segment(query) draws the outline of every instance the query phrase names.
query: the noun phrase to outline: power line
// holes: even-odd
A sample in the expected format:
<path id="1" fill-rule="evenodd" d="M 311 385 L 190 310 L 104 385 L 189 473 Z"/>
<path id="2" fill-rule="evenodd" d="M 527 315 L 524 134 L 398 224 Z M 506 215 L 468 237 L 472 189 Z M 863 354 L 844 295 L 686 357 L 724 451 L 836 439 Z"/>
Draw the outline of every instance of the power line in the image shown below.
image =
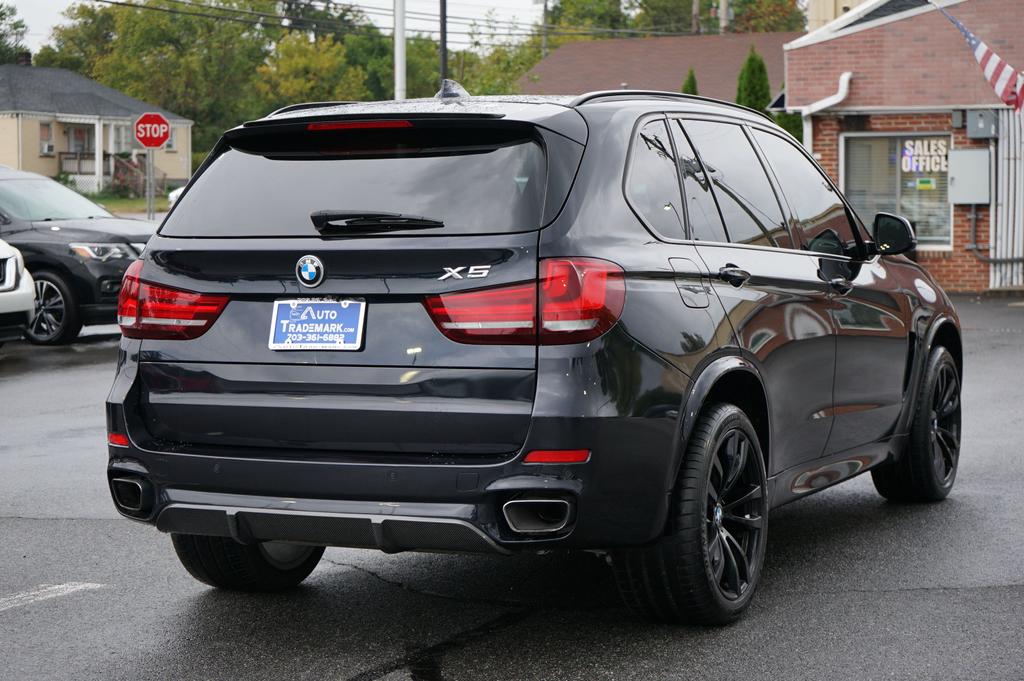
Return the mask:
<path id="1" fill-rule="evenodd" d="M 292 18 L 280 15 L 271 15 L 258 19 L 250 19 L 222 14 L 214 14 L 148 5 L 142 5 L 119 0 L 93 0 L 103 4 L 130 8 L 140 10 L 155 11 L 167 14 L 212 19 L 259 27 L 276 28 L 287 30 L 296 30 L 321 35 L 335 35 L 339 33 L 358 33 L 382 35 L 377 27 L 372 25 L 364 27 L 345 25 L 330 29 L 313 26 L 303 26 L 267 21 L 267 18 L 277 18 L 291 21 L 325 23 L 324 21 L 301 18 Z M 194 4 L 181 0 L 169 0 L 186 6 L 203 8 L 223 12 L 235 12 L 236 9 Z M 475 45 L 491 47 L 504 47 L 505 43 L 486 42 L 478 40 L 466 41 L 467 45 Z M 463 35 L 476 35 L 466 31 Z"/>

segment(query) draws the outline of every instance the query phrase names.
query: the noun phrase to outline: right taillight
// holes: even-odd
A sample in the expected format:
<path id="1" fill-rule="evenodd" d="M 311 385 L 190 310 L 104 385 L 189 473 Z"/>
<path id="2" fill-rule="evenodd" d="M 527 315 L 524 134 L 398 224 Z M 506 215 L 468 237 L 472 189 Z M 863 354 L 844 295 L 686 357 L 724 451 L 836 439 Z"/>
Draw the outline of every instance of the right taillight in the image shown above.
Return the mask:
<path id="1" fill-rule="evenodd" d="M 125 273 L 118 299 L 118 323 L 124 336 L 129 338 L 187 340 L 199 337 L 212 325 L 228 303 L 229 296 L 195 293 L 143 281 L 138 277 L 143 261 L 135 260 Z"/>
<path id="2" fill-rule="evenodd" d="M 537 282 L 448 294 L 429 296 L 423 303 L 441 332 L 454 341 L 475 344 L 538 344 L 547 345 L 578 343 L 593 340 L 607 331 L 618 321 L 624 305 L 625 291 L 624 272 L 619 266 L 608 261 L 589 258 L 553 258 L 540 261 L 540 276 Z"/>

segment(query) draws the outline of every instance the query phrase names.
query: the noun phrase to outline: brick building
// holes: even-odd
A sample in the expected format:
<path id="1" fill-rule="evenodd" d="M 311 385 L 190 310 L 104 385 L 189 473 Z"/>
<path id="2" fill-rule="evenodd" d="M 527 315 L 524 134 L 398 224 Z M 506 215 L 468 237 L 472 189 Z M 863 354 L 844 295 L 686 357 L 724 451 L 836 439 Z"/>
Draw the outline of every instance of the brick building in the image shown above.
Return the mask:
<path id="1" fill-rule="evenodd" d="M 977 291 L 1024 286 L 1024 120 L 998 100 L 958 30 L 926 0 L 868 0 L 825 26 L 787 44 L 785 109 L 804 115 L 804 140 L 825 169 L 835 178 L 866 222 L 879 210 L 904 214 L 914 223 L 919 239 L 918 257 L 949 291 Z M 1024 68 L 1024 42 L 1020 38 L 1021 0 L 938 0 L 942 5 L 1010 64 Z"/>

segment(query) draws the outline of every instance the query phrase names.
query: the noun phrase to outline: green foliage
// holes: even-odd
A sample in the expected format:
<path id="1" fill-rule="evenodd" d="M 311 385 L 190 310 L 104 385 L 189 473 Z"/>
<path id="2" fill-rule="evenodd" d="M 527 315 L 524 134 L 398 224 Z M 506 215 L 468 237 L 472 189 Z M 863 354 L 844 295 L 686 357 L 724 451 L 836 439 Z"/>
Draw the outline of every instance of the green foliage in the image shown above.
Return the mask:
<path id="1" fill-rule="evenodd" d="M 802 141 L 803 127 L 802 118 L 800 114 L 794 113 L 779 113 L 775 115 L 775 120 L 777 124 L 788 132 L 799 141 Z"/>
<path id="2" fill-rule="evenodd" d="M 805 16 L 798 6 L 796 0 L 731 0 L 735 14 L 730 27 L 730 31 L 741 32 L 767 32 L 796 31 L 803 30 L 805 26 Z"/>
<path id="3" fill-rule="evenodd" d="M 771 101 L 771 91 L 765 63 L 752 45 L 739 75 L 737 89 L 736 103 L 740 104 L 759 111 L 764 111 Z"/>
<path id="4" fill-rule="evenodd" d="M 194 173 L 205 160 L 209 153 L 208 151 L 193 151 L 191 155 L 191 172 Z"/>
<path id="5" fill-rule="evenodd" d="M 691 67 L 688 72 L 685 80 L 680 91 L 684 94 L 699 95 L 697 81 L 694 69 Z"/>
<path id="6" fill-rule="evenodd" d="M 26 30 L 25 22 L 17 17 L 17 10 L 14 6 L 6 2 L 0 2 L 0 63 L 12 63 L 16 61 L 17 55 L 27 49 L 23 42 Z"/>
<path id="7" fill-rule="evenodd" d="M 257 68 L 258 77 L 254 84 L 260 102 L 272 109 L 291 103 L 310 101 L 353 100 L 365 99 L 370 94 L 365 84 L 367 74 L 361 67 L 349 65 L 346 60 L 346 47 L 329 37 L 321 37 L 311 40 L 306 33 L 292 32 L 281 38 L 266 63 Z"/>
<path id="8" fill-rule="evenodd" d="M 629 19 L 624 11 L 620 0 L 556 0 L 549 9 L 548 24 L 570 27 L 584 27 L 625 28 L 629 26 Z"/>

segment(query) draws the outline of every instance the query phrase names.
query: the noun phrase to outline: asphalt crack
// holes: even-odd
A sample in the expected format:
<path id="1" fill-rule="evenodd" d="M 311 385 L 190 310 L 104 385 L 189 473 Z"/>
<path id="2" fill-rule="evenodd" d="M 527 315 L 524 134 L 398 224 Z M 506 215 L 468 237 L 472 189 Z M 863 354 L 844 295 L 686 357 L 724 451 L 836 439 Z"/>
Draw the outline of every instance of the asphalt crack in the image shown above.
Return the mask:
<path id="1" fill-rule="evenodd" d="M 348 568 L 370 576 L 385 584 L 403 589 L 412 593 L 447 600 L 469 604 L 487 605 L 510 608 L 525 608 L 527 604 L 521 602 L 473 597 L 464 597 L 415 587 L 407 583 L 385 577 L 370 569 L 354 564 L 330 559 L 325 557 L 322 561 L 340 567 Z"/>
<path id="2" fill-rule="evenodd" d="M 435 644 L 411 650 L 400 658 L 389 660 L 349 678 L 345 681 L 374 681 L 402 669 L 408 670 L 413 681 L 443 681 L 442 662 L 445 655 L 451 651 L 492 635 L 515 625 L 530 616 L 545 609 L 532 607 L 525 603 L 498 599 L 472 598 L 448 594 L 415 587 L 405 582 L 387 578 L 373 570 L 355 564 L 324 558 L 325 562 L 340 567 L 348 568 L 367 575 L 387 585 L 420 595 L 467 604 L 506 608 L 507 611 L 476 626 L 456 633 Z M 530 579 L 531 573 L 523 577 L 522 583 Z"/>

